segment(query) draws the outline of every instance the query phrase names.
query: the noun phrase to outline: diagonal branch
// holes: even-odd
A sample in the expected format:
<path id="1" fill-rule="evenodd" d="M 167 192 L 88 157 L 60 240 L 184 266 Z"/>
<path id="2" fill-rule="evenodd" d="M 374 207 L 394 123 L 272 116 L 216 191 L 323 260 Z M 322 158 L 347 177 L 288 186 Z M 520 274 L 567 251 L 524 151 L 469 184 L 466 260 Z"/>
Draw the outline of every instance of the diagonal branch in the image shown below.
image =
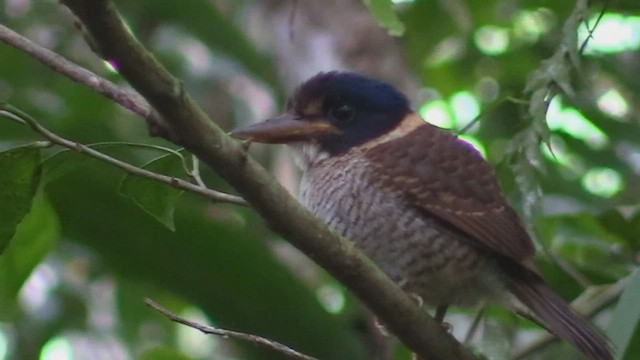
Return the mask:
<path id="1" fill-rule="evenodd" d="M 207 117 L 203 111 L 184 90 L 181 83 L 176 79 L 138 42 L 124 25 L 112 2 L 105 0 L 62 0 L 64 4 L 72 10 L 82 23 L 102 54 L 111 62 L 139 93 L 143 95 L 170 125 L 171 133 L 163 135 L 178 142 L 226 179 L 276 231 L 323 267 L 360 298 L 404 344 L 423 357 L 434 360 L 471 359 L 476 358 L 414 303 L 412 299 L 387 277 L 347 240 L 330 231 L 326 225 L 314 217 L 284 190 L 259 164 L 249 157 L 239 144 L 231 139 Z"/>
<path id="2" fill-rule="evenodd" d="M 145 118 L 152 116 L 158 116 L 152 114 L 152 109 L 143 97 L 136 93 L 122 89 L 115 84 L 84 68 L 68 60 L 62 56 L 48 49 L 43 47 L 15 32 L 4 25 L 0 24 L 0 41 L 28 54 L 33 58 L 39 61 L 51 69 L 66 76 L 76 82 L 84 85 L 119 104 L 124 108 Z"/>

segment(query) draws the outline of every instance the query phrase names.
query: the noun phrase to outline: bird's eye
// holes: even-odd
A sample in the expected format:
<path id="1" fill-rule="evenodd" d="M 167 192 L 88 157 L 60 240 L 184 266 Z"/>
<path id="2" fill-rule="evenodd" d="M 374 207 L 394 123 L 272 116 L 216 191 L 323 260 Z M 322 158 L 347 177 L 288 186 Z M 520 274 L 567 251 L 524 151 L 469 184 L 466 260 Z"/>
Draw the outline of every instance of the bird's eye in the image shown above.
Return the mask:
<path id="1" fill-rule="evenodd" d="M 355 115 L 355 109 L 352 105 L 342 104 L 335 107 L 330 110 L 330 116 L 337 120 L 341 122 L 345 122 L 349 121 L 353 119 Z"/>

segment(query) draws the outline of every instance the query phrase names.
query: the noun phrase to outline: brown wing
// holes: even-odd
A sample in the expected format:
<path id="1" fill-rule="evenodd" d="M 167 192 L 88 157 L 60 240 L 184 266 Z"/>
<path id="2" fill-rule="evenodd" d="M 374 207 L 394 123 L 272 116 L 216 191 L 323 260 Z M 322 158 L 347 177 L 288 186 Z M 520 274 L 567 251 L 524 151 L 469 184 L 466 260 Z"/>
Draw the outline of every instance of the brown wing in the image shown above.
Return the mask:
<path id="1" fill-rule="evenodd" d="M 404 136 L 377 145 L 369 149 L 365 154 L 377 168 L 376 173 L 385 184 L 400 191 L 406 195 L 406 200 L 422 211 L 452 225 L 466 234 L 481 247 L 519 261 L 534 256 L 534 247 L 519 218 L 503 197 L 489 165 L 471 145 L 442 130 L 425 123 Z"/>

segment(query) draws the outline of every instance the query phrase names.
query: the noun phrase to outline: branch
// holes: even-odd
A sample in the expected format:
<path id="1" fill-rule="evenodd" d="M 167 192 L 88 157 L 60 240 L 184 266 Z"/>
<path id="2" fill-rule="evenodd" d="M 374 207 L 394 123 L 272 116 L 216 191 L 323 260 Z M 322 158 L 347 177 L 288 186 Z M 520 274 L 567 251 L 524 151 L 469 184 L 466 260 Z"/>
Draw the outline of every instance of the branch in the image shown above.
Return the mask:
<path id="1" fill-rule="evenodd" d="M 180 317 L 148 298 L 146 298 L 145 303 L 168 318 L 172 321 L 182 324 L 200 331 L 206 334 L 211 334 L 250 342 L 255 344 L 275 351 L 283 354 L 292 359 L 305 360 L 318 360 L 318 359 L 301 353 L 294 350 L 285 345 L 269 339 L 255 335 L 228 330 L 200 324 Z"/>
<path id="2" fill-rule="evenodd" d="M 138 42 L 124 25 L 112 3 L 106 0 L 62 0 L 63 4 L 70 8 L 83 24 L 90 37 L 94 40 L 101 54 L 120 71 L 122 75 L 170 124 L 173 133 L 169 136 L 213 169 L 239 192 L 273 229 L 328 271 L 367 305 L 404 344 L 423 357 L 433 360 L 470 359 L 476 358 L 412 301 L 412 299 L 395 284 L 347 240 L 338 236 L 297 202 L 273 177 L 244 151 L 238 142 L 231 139 L 207 117 L 203 111 L 184 90 L 181 83 L 176 79 Z"/>
<path id="3" fill-rule="evenodd" d="M 68 60 L 62 56 L 50 50 L 35 43 L 10 29 L 0 23 L 0 41 L 25 53 L 55 71 L 78 83 L 86 86 L 99 94 L 104 96 L 112 100 L 126 109 L 146 119 L 151 126 L 151 135 L 160 135 L 168 132 L 165 121 L 151 107 L 141 95 L 133 91 L 129 91 L 121 88 L 112 82 Z"/>
<path id="4" fill-rule="evenodd" d="M 150 171 L 109 156 L 90 147 L 61 137 L 44 127 L 29 115 L 10 105 L 6 104 L 0 104 L 0 116 L 4 116 L 30 127 L 36 132 L 40 134 L 52 144 L 56 144 L 73 151 L 84 154 L 104 162 L 120 168 L 132 175 L 148 178 L 156 181 L 161 182 L 178 189 L 198 194 L 208 199 L 218 202 L 223 202 L 246 206 L 247 204 L 242 198 L 210 189 L 206 187 L 188 182 L 178 178 L 168 176 Z"/>

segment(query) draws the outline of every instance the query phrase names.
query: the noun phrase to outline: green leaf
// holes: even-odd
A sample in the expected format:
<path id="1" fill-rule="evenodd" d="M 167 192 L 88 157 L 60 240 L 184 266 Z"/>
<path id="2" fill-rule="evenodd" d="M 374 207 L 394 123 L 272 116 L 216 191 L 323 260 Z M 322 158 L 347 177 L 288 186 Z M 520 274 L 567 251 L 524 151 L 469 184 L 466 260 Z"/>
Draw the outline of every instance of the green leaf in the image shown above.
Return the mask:
<path id="1" fill-rule="evenodd" d="M 162 224 L 172 231 L 175 231 L 174 220 L 174 210 L 177 203 L 183 192 L 168 185 L 157 181 L 129 174 L 124 177 L 120 184 L 120 193 L 130 198 L 141 208 Z M 170 174 L 178 174 L 183 169 L 182 164 L 172 153 L 155 158 L 141 167 L 151 171 L 171 176 Z"/>
<path id="2" fill-rule="evenodd" d="M 405 26 L 398 17 L 393 8 L 393 2 L 390 0 L 364 0 L 364 3 L 367 7 L 372 15 L 381 27 L 387 28 L 389 34 L 393 36 L 401 36 L 405 31 Z"/>
<path id="3" fill-rule="evenodd" d="M 640 274 L 640 270 L 636 270 L 629 281 L 613 313 L 611 321 L 609 325 L 608 332 L 609 336 L 612 341 L 617 352 L 616 359 L 632 360 L 640 358 L 640 305 Z"/>
<path id="4" fill-rule="evenodd" d="M 28 146 L 24 146 L 5 151 L 0 153 L 0 205 L 0 249 L 0 255 L 4 252 L 8 245 L 16 230 L 16 226 L 21 222 L 29 210 L 40 179 L 40 152 L 38 148 Z"/>
<path id="5" fill-rule="evenodd" d="M 56 213 L 49 201 L 43 195 L 38 195 L 34 199 L 31 211 L 27 214 L 18 226 L 14 237 L 4 253 L 0 258 L 0 317 L 6 318 L 15 303 L 15 298 L 20 289 L 35 267 L 40 263 L 53 247 L 60 234 L 60 227 Z"/>
<path id="6" fill-rule="evenodd" d="M 625 240 L 627 245 L 632 249 L 629 253 L 634 253 L 640 249 L 640 240 L 637 235 L 640 231 L 640 211 L 635 214 L 628 220 L 621 214 L 619 210 L 615 209 L 614 210 L 610 210 L 598 216 L 598 219 L 604 228 L 611 233 L 616 235 Z"/>
<path id="7" fill-rule="evenodd" d="M 89 156 L 65 149 L 54 154 L 45 159 L 42 164 L 43 170 L 43 183 L 47 184 L 60 178 L 79 167 L 92 161 L 97 160 Z"/>

